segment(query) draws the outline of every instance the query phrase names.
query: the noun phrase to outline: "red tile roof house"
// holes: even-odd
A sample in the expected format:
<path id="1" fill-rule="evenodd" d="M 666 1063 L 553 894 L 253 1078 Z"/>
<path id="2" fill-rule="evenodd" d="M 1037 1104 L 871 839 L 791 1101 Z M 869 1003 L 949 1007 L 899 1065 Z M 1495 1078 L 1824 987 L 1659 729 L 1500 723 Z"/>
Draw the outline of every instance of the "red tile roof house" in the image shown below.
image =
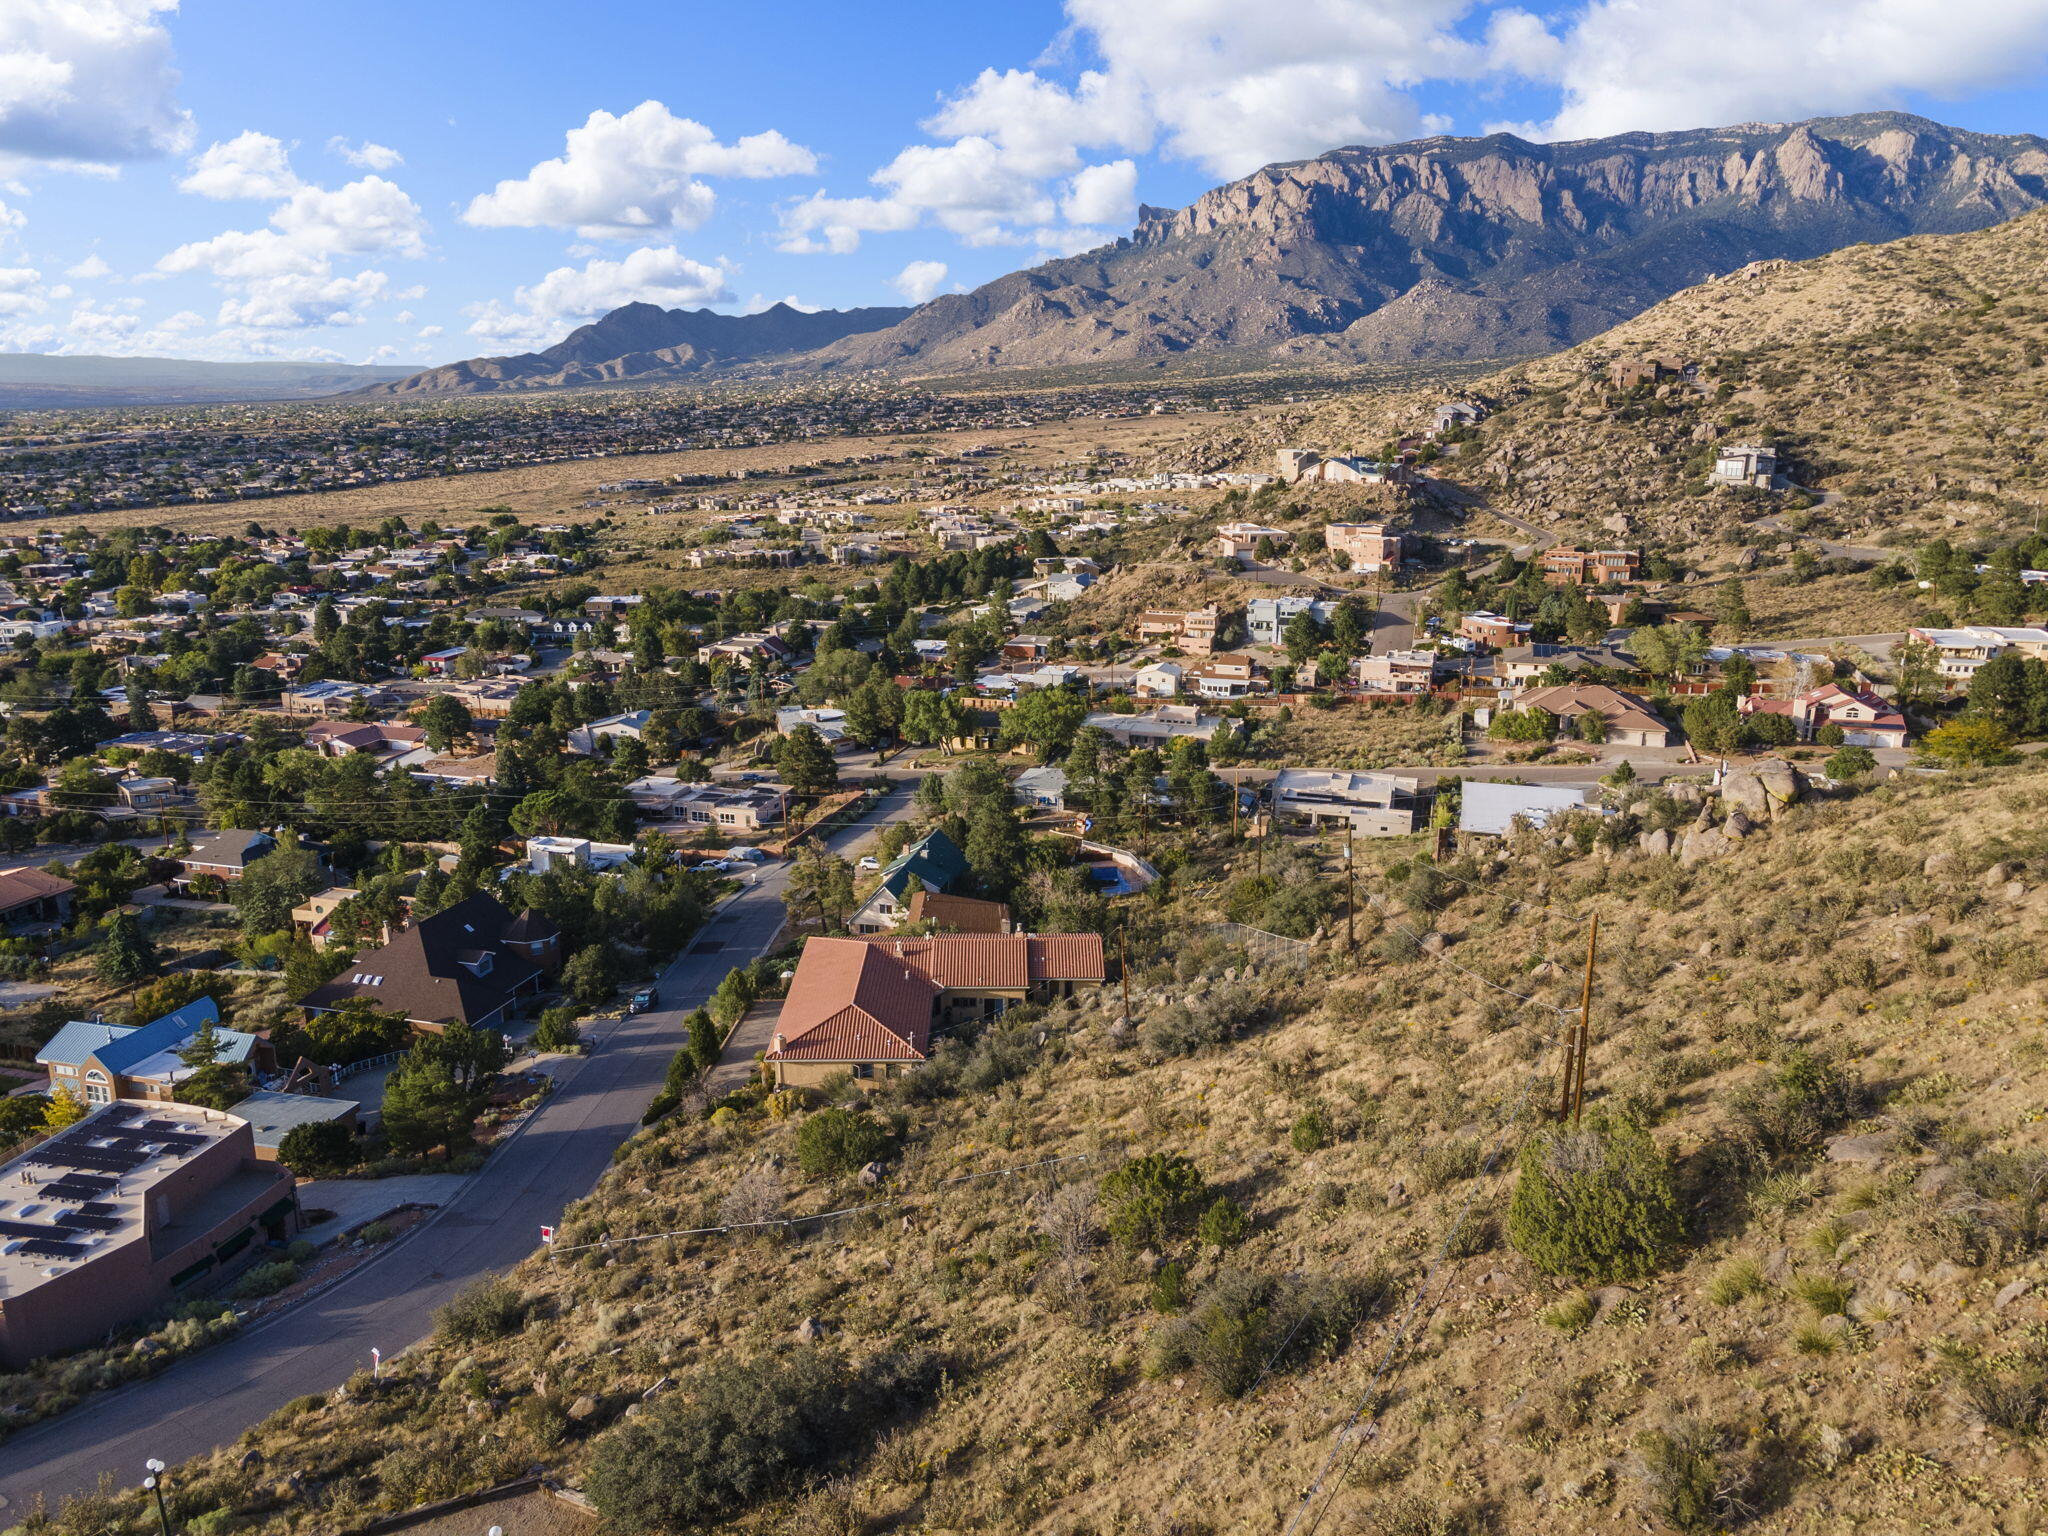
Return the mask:
<path id="1" fill-rule="evenodd" d="M 973 1019 L 994 1017 L 1014 1005 L 1071 996 L 1077 987 L 1102 986 L 1106 973 L 1101 937 L 1095 934 L 1019 935 L 874 939 L 813 938 L 806 944 L 765 1055 L 779 1086 L 817 1087 L 838 1073 L 848 1073 L 866 1089 L 915 1069 L 930 1058 L 934 1033 Z"/>
<path id="2" fill-rule="evenodd" d="M 1830 683 L 1788 700 L 1776 700 L 1747 695 L 1737 701 L 1739 714 L 1774 713 L 1791 716 L 1801 740 L 1810 742 L 1820 728 L 1831 723 L 1843 728 L 1845 744 L 1878 748 L 1905 748 L 1909 730 L 1904 716 L 1894 705 L 1868 690 L 1852 690 Z"/>

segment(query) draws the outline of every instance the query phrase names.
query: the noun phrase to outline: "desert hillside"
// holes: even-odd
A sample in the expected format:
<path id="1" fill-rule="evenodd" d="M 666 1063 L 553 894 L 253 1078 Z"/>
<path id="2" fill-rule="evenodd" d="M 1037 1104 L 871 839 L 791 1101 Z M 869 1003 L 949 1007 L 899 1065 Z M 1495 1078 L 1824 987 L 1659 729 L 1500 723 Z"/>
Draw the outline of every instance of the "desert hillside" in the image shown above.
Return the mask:
<path id="1" fill-rule="evenodd" d="M 1582 345 L 1475 383 L 1472 394 L 1496 407 L 1473 441 L 1431 470 L 1509 514 L 1555 522 L 1562 532 L 1688 540 L 1739 535 L 1763 517 L 1792 518 L 1788 526 L 1864 544 L 1904 543 L 1935 534 L 1996 535 L 2030 531 L 2048 496 L 2038 403 L 2048 379 L 2048 213 L 2033 212 L 1986 230 L 1849 248 L 1805 262 L 1766 261 L 1689 289 Z M 1417 392 L 1354 395 L 1313 413 L 1275 419 L 1268 435 L 1371 451 L 1425 423 L 1440 394 Z M 1716 446 L 1746 441 L 1775 444 L 1796 486 L 1773 496 L 1705 491 Z M 1698 377 L 1618 388 L 1608 366 L 1651 356 L 1698 364 Z"/>
<path id="2" fill-rule="evenodd" d="M 619 1531 L 1421 1533 L 2029 1530 L 2048 1404 L 2041 1269 L 2048 1162 L 2038 934 L 2048 893 L 2048 777 L 2027 765 L 1817 796 L 1780 771 L 1616 796 L 1616 814 L 1466 848 L 1437 866 L 1404 845 L 1372 849 L 1356 955 L 1345 953 L 1339 864 L 1284 848 L 1256 867 L 1223 829 L 1191 837 L 1187 862 L 1133 918 L 1130 1024 L 1113 985 L 1089 1000 L 1011 1015 L 854 1115 L 749 1090 L 715 1106 L 697 1098 L 629 1144 L 599 1191 L 564 1220 L 560 1251 L 451 1310 L 436 1340 L 326 1398 L 303 1398 L 183 1481 L 181 1507 L 236 1511 L 208 1531 L 323 1532 L 542 1466 L 589 1491 Z M 1562 1059 L 1592 920 L 1601 927 L 1582 1122 L 1556 1123 Z M 635 1238 L 849 1209 L 855 1214 L 731 1233 Z M 1225 918 L 1312 936 L 1265 939 Z"/>

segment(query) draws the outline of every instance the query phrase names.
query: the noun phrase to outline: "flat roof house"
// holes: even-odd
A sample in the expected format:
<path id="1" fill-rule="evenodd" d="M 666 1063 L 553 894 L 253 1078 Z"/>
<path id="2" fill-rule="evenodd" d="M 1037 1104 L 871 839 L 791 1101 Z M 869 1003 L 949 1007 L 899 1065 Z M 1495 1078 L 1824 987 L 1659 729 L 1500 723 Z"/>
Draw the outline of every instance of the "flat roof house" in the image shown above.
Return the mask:
<path id="1" fill-rule="evenodd" d="M 1418 779 L 1387 774 L 1306 769 L 1281 769 L 1270 786 L 1274 815 L 1320 827 L 1341 827 L 1363 836 L 1401 836 L 1415 831 L 1418 815 Z"/>
<path id="2" fill-rule="evenodd" d="M 278 1164 L 259 1162 L 246 1120 L 192 1105 L 112 1103 L 0 1167 L 0 1364 L 17 1371 L 40 1357 L 81 1347 L 175 1299 L 183 1289 L 237 1267 L 297 1229 L 297 1209 L 291 1174 Z"/>
<path id="3" fill-rule="evenodd" d="M 301 1125 L 339 1121 L 352 1132 L 359 1131 L 360 1105 L 354 1101 L 299 1093 L 259 1090 L 232 1106 L 228 1112 L 250 1123 L 255 1157 L 262 1162 L 278 1162 L 284 1137 Z"/>
<path id="4" fill-rule="evenodd" d="M 503 1030 L 520 997 L 539 991 L 544 973 L 559 957 L 559 932 L 551 922 L 528 910 L 515 916 L 494 896 L 482 891 L 411 926 L 381 947 L 360 952 L 345 972 L 302 997 L 299 1005 L 311 1012 L 331 1011 L 354 999 L 367 998 L 379 1011 L 402 1015 L 418 1029 L 437 1034 L 453 1022 Z"/>
<path id="5" fill-rule="evenodd" d="M 1587 788 L 1570 785 L 1519 785 L 1474 779 L 1466 782 L 1461 792 L 1459 832 L 1502 836 L 1512 831 L 1518 819 L 1533 827 L 1541 827 L 1554 815 L 1588 807 Z"/>
<path id="6" fill-rule="evenodd" d="M 625 793 L 639 811 L 653 817 L 695 825 L 708 825 L 731 831 L 758 831 L 779 823 L 783 814 L 783 795 L 767 788 L 717 785 L 649 775 L 626 784 Z"/>
<path id="7" fill-rule="evenodd" d="M 1013 1005 L 1071 996 L 1077 988 L 1103 985 L 1106 975 L 1101 937 L 1095 934 L 1065 935 L 972 935 L 882 939 L 814 938 L 807 942 L 777 1019 L 766 1057 L 780 1086 L 814 1087 L 844 1071 L 866 1088 L 911 1070 L 929 1059 L 934 1029 L 998 1015 Z"/>
<path id="8" fill-rule="evenodd" d="M 1346 561 L 1350 570 L 1371 572 L 1397 570 L 1403 558 L 1403 542 L 1399 533 L 1390 533 L 1380 524 L 1332 523 L 1324 529 L 1325 543 L 1330 552 Z"/>
<path id="9" fill-rule="evenodd" d="M 1083 724 L 1101 729 L 1124 747 L 1166 747 L 1177 737 L 1194 736 L 1209 740 L 1217 729 L 1232 723 L 1223 717 L 1203 714 L 1195 705 L 1163 705 L 1146 713 L 1126 715 L 1108 712 L 1088 715 Z"/>

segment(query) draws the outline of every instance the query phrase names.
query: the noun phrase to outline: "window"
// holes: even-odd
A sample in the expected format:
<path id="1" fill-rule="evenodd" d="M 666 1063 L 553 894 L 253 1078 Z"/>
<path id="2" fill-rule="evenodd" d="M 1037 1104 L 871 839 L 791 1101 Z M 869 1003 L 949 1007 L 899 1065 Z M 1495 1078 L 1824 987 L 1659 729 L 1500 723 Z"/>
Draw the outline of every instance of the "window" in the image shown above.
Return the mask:
<path id="1" fill-rule="evenodd" d="M 109 1104 L 112 1100 L 110 1090 L 105 1086 L 100 1084 L 88 1083 L 85 1090 L 85 1099 L 88 1104 L 99 1105 Z"/>
<path id="2" fill-rule="evenodd" d="M 858 1062 L 851 1065 L 851 1075 L 858 1080 L 872 1079 L 875 1075 L 875 1069 L 872 1063 Z"/>

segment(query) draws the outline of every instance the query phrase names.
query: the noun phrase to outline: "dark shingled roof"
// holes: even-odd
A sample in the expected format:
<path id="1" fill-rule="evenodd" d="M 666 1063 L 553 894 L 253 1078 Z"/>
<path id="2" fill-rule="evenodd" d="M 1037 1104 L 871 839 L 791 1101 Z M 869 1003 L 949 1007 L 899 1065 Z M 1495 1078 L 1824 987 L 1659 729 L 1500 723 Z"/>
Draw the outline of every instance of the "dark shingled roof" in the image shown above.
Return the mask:
<path id="1" fill-rule="evenodd" d="M 497 1015 L 521 987 L 537 976 L 540 968 L 518 951 L 501 948 L 530 913 L 517 920 L 494 895 L 479 892 L 452 907 L 419 921 L 382 947 L 361 952 L 344 973 L 300 999 L 308 1009 L 333 1009 L 356 997 L 368 998 L 383 1011 L 401 1014 L 418 1024 L 477 1023 Z M 546 920 L 535 918 L 526 940 L 542 936 L 537 927 Z M 489 964 L 477 973 L 485 956 Z"/>

